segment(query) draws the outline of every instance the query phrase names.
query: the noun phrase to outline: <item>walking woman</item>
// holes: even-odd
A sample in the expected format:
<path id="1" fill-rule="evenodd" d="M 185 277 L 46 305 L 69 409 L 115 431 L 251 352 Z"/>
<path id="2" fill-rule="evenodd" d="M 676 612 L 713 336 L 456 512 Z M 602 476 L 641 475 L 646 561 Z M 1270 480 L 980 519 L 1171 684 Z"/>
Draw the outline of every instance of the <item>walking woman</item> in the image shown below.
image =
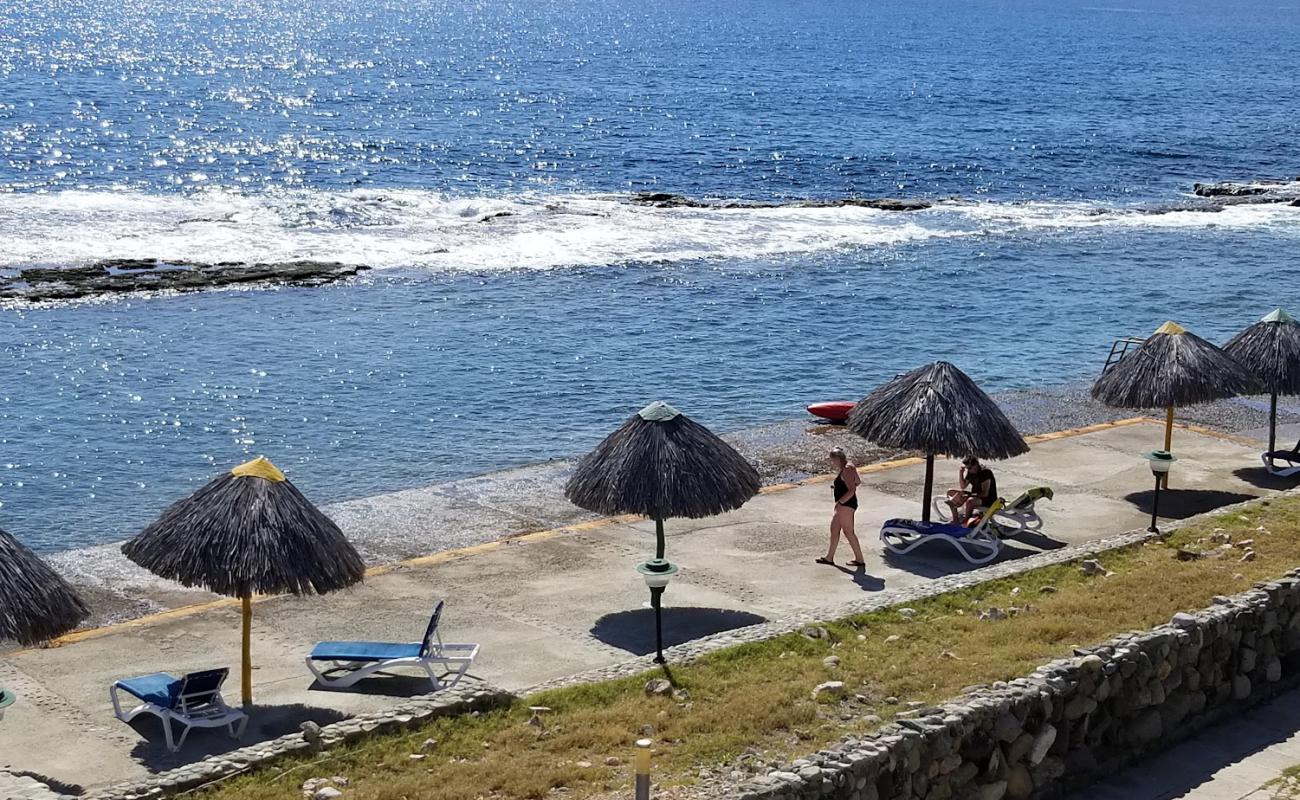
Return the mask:
<path id="1" fill-rule="evenodd" d="M 830 460 L 837 474 L 833 484 L 835 505 L 830 527 L 829 549 L 825 557 L 816 559 L 817 563 L 832 565 L 841 534 L 846 538 L 853 552 L 854 560 L 848 562 L 848 567 L 865 567 L 859 541 L 854 530 L 854 513 L 858 506 L 856 493 L 860 480 L 856 467 L 849 462 L 843 450 L 837 447 L 830 452 Z"/>

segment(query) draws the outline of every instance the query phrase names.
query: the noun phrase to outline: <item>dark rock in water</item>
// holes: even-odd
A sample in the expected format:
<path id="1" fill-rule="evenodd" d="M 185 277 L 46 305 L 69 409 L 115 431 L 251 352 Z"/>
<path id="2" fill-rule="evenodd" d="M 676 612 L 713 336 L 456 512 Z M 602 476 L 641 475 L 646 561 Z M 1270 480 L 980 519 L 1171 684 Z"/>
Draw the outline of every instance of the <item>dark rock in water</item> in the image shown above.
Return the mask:
<path id="1" fill-rule="evenodd" d="M 880 210 L 895 211 L 913 211 L 931 208 L 931 203 L 921 200 L 909 199 L 879 198 L 877 199 L 853 199 L 844 201 L 841 205 L 849 205 L 867 207 Z"/>
<path id="2" fill-rule="evenodd" d="M 1293 207 L 1300 207 L 1300 199 L 1297 199 L 1290 202 L 1289 205 Z"/>
<path id="3" fill-rule="evenodd" d="M 1224 204 L 1289 203 L 1300 198 L 1300 180 L 1290 181 L 1266 180 L 1240 183 L 1228 182 L 1195 184 L 1193 190 L 1196 195 L 1212 199 L 1216 202 Z"/>
<path id="4" fill-rule="evenodd" d="M 153 259 L 115 259 L 102 261 L 86 266 L 62 268 L 30 268 L 0 280 L 0 300 L 46 301 L 72 299 L 142 291 L 197 291 L 225 286 L 246 284 L 320 286 L 347 278 L 370 268 L 363 266 L 310 260 L 252 264 L 237 262 L 206 263 L 196 262 L 164 262 Z"/>
<path id="5" fill-rule="evenodd" d="M 1224 204 L 1203 202 L 1199 203 L 1188 203 L 1178 203 L 1147 206 L 1139 208 L 1138 213 L 1149 215 L 1158 215 L 1183 211 L 1215 213 L 1224 211 Z"/>
<path id="6" fill-rule="evenodd" d="M 632 202 L 639 204 L 664 208 L 677 207 L 689 207 L 698 208 L 709 207 L 709 204 L 703 203 L 678 194 L 651 192 L 640 192 L 633 195 Z"/>
<path id="7" fill-rule="evenodd" d="M 110 275 L 109 270 L 99 264 L 95 264 L 87 266 L 64 268 L 32 268 L 21 270 L 20 279 L 29 283 L 64 282 L 86 281 Z"/>
<path id="8" fill-rule="evenodd" d="M 157 268 L 161 263 L 156 259 L 107 259 L 97 262 L 97 266 L 101 266 L 110 270 L 147 270 Z"/>
<path id="9" fill-rule="evenodd" d="M 774 202 L 731 200 L 709 202 L 692 199 L 678 194 L 641 192 L 632 196 L 632 203 L 663 208 L 685 207 L 694 208 L 756 209 L 787 207 L 800 208 L 827 208 L 853 206 L 892 211 L 912 211 L 930 208 L 932 204 L 928 201 L 915 199 L 879 198 L 851 198 L 816 200 L 798 200 L 787 202 Z"/>
<path id="10" fill-rule="evenodd" d="M 1267 186 L 1256 184 L 1240 184 L 1227 182 L 1205 184 L 1201 183 L 1194 184 L 1193 190 L 1196 195 L 1204 197 L 1232 196 L 1233 197 L 1265 194 L 1270 190 Z"/>

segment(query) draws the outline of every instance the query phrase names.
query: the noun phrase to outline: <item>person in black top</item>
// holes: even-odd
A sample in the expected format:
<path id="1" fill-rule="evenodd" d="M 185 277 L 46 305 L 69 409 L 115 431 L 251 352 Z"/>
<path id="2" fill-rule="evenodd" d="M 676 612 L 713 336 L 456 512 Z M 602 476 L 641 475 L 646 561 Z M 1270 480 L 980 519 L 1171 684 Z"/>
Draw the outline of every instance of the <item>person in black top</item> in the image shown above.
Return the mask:
<path id="1" fill-rule="evenodd" d="M 954 522 L 963 523 L 975 515 L 975 508 L 989 508 L 999 498 L 995 474 L 992 470 L 981 464 L 976 456 L 968 456 L 963 459 L 959 475 L 959 488 L 949 492 L 947 502 L 952 509 Z"/>
<path id="2" fill-rule="evenodd" d="M 826 556 L 816 559 L 817 563 L 834 565 L 834 558 L 841 534 L 847 540 L 854 554 L 854 560 L 847 562 L 850 567 L 860 568 L 865 566 L 859 541 L 854 530 L 854 513 L 858 505 L 856 491 L 860 483 L 860 478 L 855 466 L 849 462 L 843 450 L 837 447 L 830 452 L 831 463 L 836 471 L 833 487 L 835 506 L 831 522 L 829 548 Z"/>

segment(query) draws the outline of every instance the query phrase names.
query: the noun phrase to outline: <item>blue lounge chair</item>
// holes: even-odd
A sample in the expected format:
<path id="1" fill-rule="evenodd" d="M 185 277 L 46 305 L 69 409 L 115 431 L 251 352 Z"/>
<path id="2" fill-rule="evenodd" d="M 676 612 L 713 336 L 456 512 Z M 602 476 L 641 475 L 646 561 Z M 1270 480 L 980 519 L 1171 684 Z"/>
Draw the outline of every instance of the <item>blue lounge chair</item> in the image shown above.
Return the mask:
<path id="1" fill-rule="evenodd" d="M 418 668 L 426 672 L 436 690 L 453 687 L 460 681 L 477 655 L 479 648 L 478 644 L 451 644 L 443 642 L 438 629 L 444 602 L 438 601 L 421 642 L 407 643 L 332 641 L 318 643 L 306 660 L 307 667 L 322 685 L 330 687 L 348 687 L 373 674 L 396 668 Z M 453 676 L 448 684 L 441 681 L 449 675 Z M 445 668 L 440 677 L 438 667 Z"/>
<path id="2" fill-rule="evenodd" d="M 190 673 L 180 678 L 164 673 L 155 673 L 134 678 L 116 681 L 110 688 L 110 696 L 116 717 L 126 723 L 143 713 L 152 714 L 161 718 L 168 750 L 174 752 L 180 749 L 192 728 L 227 727 L 232 737 L 242 737 L 248 718 L 243 711 L 227 706 L 219 690 L 228 675 L 228 669 L 220 668 Z M 129 711 L 124 711 L 119 695 L 123 691 L 141 702 Z M 172 722 L 179 723 L 183 728 L 179 739 L 174 739 Z"/>
<path id="3" fill-rule="evenodd" d="M 993 528 L 992 518 L 1004 507 L 1001 499 L 985 510 L 978 523 L 970 528 L 955 523 L 929 522 L 906 519 L 889 519 L 882 526 L 880 537 L 886 549 L 891 553 L 903 555 L 928 542 L 941 541 L 951 545 L 971 564 L 983 564 L 992 561 L 1000 554 L 1001 540 Z"/>

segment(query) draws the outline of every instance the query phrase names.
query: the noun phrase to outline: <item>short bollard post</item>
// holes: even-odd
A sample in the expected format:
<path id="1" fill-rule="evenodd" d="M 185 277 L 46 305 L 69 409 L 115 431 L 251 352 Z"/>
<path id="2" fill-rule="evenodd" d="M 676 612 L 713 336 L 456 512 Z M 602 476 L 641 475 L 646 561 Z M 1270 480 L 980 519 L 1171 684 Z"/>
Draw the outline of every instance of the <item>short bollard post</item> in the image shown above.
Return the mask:
<path id="1" fill-rule="evenodd" d="M 650 800 L 650 771 L 652 742 L 649 738 L 637 739 L 634 767 L 635 765 L 635 800 Z"/>

